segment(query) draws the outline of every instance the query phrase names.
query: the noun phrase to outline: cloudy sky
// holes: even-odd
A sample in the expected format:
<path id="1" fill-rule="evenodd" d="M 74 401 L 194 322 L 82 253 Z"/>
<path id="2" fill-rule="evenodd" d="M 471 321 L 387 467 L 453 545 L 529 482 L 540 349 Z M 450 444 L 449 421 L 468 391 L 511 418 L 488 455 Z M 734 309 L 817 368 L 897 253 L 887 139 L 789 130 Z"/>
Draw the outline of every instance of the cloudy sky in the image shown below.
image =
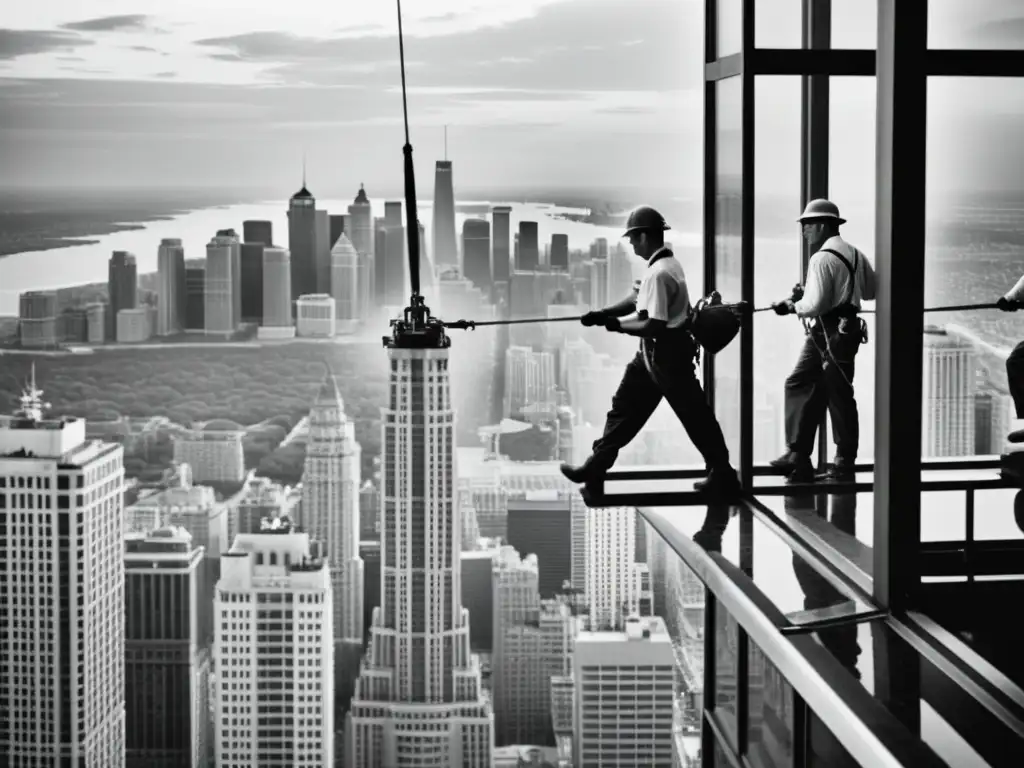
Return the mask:
<path id="1" fill-rule="evenodd" d="M 402 137 L 395 8 L 391 0 L 301 0 L 95 0 L 87 5 L 73 0 L 39 0 L 5 4 L 0 13 L 0 146 L 5 184 L 295 187 L 306 152 L 310 186 L 322 192 L 352 189 L 361 181 L 390 188 L 400 181 Z M 404 11 L 412 136 L 422 180 L 443 152 L 443 125 L 449 125 L 449 155 L 456 163 L 456 182 L 469 188 L 524 185 L 628 187 L 652 180 L 689 190 L 699 186 L 703 0 L 572 0 L 406 0 Z M 1024 39 L 1024 14 L 1013 0 L 990 0 L 968 20 L 955 16 L 963 2 L 933 0 L 932 43 L 1019 47 Z M 958 115 L 958 131 L 935 136 L 936 145 L 957 164 L 964 116 L 984 111 L 990 137 L 1012 135 L 1008 123 L 1024 112 L 1023 82 L 1004 84 L 998 93 L 959 84 L 936 84 L 932 105 Z M 863 139 L 873 117 L 873 89 L 838 86 L 834 139 L 851 147 L 844 156 L 852 169 L 871 161 L 871 145 Z M 758 88 L 758 117 L 776 141 L 794 143 L 792 83 L 765 83 Z M 799 45 L 798 0 L 762 2 L 757 35 L 761 45 Z M 873 46 L 875 21 L 866 0 L 835 0 L 836 46 Z M 963 162 L 1007 168 L 1006 158 Z M 770 175 L 773 152 L 758 164 Z"/>

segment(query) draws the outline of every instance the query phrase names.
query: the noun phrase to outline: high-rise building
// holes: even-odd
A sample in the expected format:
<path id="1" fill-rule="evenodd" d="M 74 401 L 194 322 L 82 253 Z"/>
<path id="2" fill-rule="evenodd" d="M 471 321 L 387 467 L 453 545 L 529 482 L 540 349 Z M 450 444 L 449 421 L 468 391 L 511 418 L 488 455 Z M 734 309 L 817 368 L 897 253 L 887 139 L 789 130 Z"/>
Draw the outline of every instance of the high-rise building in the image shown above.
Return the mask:
<path id="1" fill-rule="evenodd" d="M 505 361 L 506 371 L 505 377 L 504 414 L 506 418 L 521 418 L 524 410 L 531 406 L 539 405 L 553 409 L 555 405 L 555 387 L 557 383 L 554 354 L 548 351 L 538 352 L 526 347 L 513 346 L 508 348 Z"/>
<path id="2" fill-rule="evenodd" d="M 407 298 L 405 291 L 405 283 L 408 266 L 406 255 L 407 246 L 404 227 L 385 225 L 377 228 L 375 251 L 376 290 L 378 301 L 381 305 L 391 307 L 404 305 Z"/>
<path id="3" fill-rule="evenodd" d="M 228 542 L 232 541 L 239 533 L 255 533 L 260 531 L 264 518 L 271 521 L 288 514 L 286 490 L 266 477 L 258 477 L 250 473 L 240 497 L 235 504 L 228 508 Z"/>
<path id="4" fill-rule="evenodd" d="M 241 483 L 245 476 L 245 468 L 242 441 L 245 435 L 245 427 L 227 419 L 213 419 L 184 432 L 174 441 L 174 462 L 188 464 L 191 468 L 191 476 L 196 483 L 212 482 Z"/>
<path id="5" fill-rule="evenodd" d="M 159 765 L 202 766 L 207 764 L 212 745 L 209 705 L 210 695 L 211 634 L 210 611 L 203 611 L 200 603 L 208 598 L 202 579 L 203 549 L 184 528 L 167 526 L 148 533 L 127 533 L 125 537 L 125 646 L 126 768 L 148 768 Z"/>
<path id="6" fill-rule="evenodd" d="M 5 597 L 0 605 L 0 634 L 5 640 L 0 659 L 0 762 L 11 768 L 59 764 L 99 768 L 122 768 L 125 764 L 125 604 L 123 552 L 124 521 L 123 512 L 124 475 L 122 446 L 87 439 L 85 420 L 71 417 L 46 418 L 42 392 L 36 387 L 34 373 L 14 416 L 0 416 L 0 575 Z"/>
<path id="7" fill-rule="evenodd" d="M 342 233 L 331 252 L 331 280 L 330 291 L 335 301 L 336 320 L 341 331 L 342 324 L 347 329 L 362 316 L 359 304 L 359 255 L 347 236 Z"/>
<path id="8" fill-rule="evenodd" d="M 535 619 L 540 605 L 538 590 L 538 559 L 536 553 L 521 557 L 515 546 L 503 546 L 493 563 L 493 624 L 494 650 L 492 658 L 495 744 L 500 746 L 519 743 L 532 743 L 527 739 L 522 739 L 524 723 L 517 717 L 517 704 L 526 696 L 521 683 L 529 684 L 516 657 L 506 658 L 506 638 L 514 636 L 514 628 Z"/>
<path id="9" fill-rule="evenodd" d="M 494 615 L 493 564 L 498 552 L 494 547 L 461 552 L 462 586 L 462 601 L 470 616 L 470 644 L 474 651 L 490 654 L 493 650 L 493 631 Z"/>
<path id="10" fill-rule="evenodd" d="M 106 313 L 109 305 L 102 302 L 93 302 L 86 305 L 87 325 L 87 341 L 91 344 L 101 344 L 105 341 L 106 327 Z"/>
<path id="11" fill-rule="evenodd" d="M 240 247 L 236 236 L 216 234 L 207 245 L 205 285 L 204 329 L 207 334 L 222 335 L 230 335 L 236 330 L 233 291 L 235 280 L 234 267 L 236 263 L 235 252 Z"/>
<path id="12" fill-rule="evenodd" d="M 185 273 L 186 295 L 185 330 L 201 332 L 205 330 L 205 294 L 206 272 L 205 265 L 195 267 L 186 267 Z M 112 312 L 112 307 L 108 305 L 106 313 Z"/>
<path id="13" fill-rule="evenodd" d="M 454 417 L 448 379 L 449 339 L 441 329 L 431 325 L 426 331 L 397 331 L 389 342 L 391 406 L 382 415 L 382 560 L 381 605 L 374 613 L 369 645 L 346 724 L 346 765 L 352 768 L 389 768 L 393 766 L 450 766 L 454 768 L 489 768 L 492 764 L 493 716 L 482 686 L 478 658 L 470 652 L 468 611 L 461 606 L 461 570 L 459 558 L 460 508 L 456 502 L 457 474 L 455 463 Z"/>
<path id="14" fill-rule="evenodd" d="M 108 296 L 109 310 L 107 316 L 107 339 L 116 341 L 116 323 L 117 313 L 123 309 L 134 309 L 137 305 L 138 280 L 136 260 L 134 255 L 126 251 L 114 251 L 108 263 Z"/>
<path id="15" fill-rule="evenodd" d="M 607 290 L 610 301 L 618 301 L 629 295 L 633 287 L 633 272 L 630 257 L 622 243 L 617 243 L 614 248 L 610 248 L 607 265 L 608 270 L 607 283 Z"/>
<path id="16" fill-rule="evenodd" d="M 185 265 L 184 250 L 180 239 L 163 238 L 158 250 L 158 316 L 156 332 L 160 337 L 182 332 L 187 308 L 186 304 Z"/>
<path id="17" fill-rule="evenodd" d="M 267 247 L 273 247 L 273 233 L 272 222 L 264 220 L 248 220 L 243 222 L 243 242 L 251 244 L 261 244 Z"/>
<path id="18" fill-rule="evenodd" d="M 292 303 L 291 278 L 292 273 L 290 252 L 284 248 L 270 247 L 263 250 L 263 315 L 259 333 L 260 338 L 276 334 L 282 337 L 294 336 Z"/>
<path id="19" fill-rule="evenodd" d="M 324 546 L 329 563 L 334 605 L 333 611 L 334 621 L 332 635 L 336 648 L 336 662 L 342 667 L 339 681 L 347 689 L 356 676 L 363 637 L 363 563 L 359 554 L 360 520 L 359 498 L 361 448 L 354 435 L 354 424 L 345 414 L 343 401 L 334 376 L 328 373 L 310 410 L 305 464 L 302 479 L 302 502 L 299 520 L 305 530 Z M 345 690 L 340 692 L 347 699 L 351 691 Z"/>
<path id="20" fill-rule="evenodd" d="M 22 346 L 28 348 L 52 348 L 59 342 L 57 315 L 57 294 L 53 291 L 29 291 L 21 294 L 19 298 L 20 341 Z"/>
<path id="21" fill-rule="evenodd" d="M 519 551 L 537 554 L 539 566 L 537 590 L 541 598 L 550 599 L 561 593 L 564 582 L 572 579 L 572 559 L 575 549 L 572 537 L 572 524 L 570 511 L 571 497 L 568 493 L 551 490 L 531 490 L 510 494 L 507 503 L 507 541 Z"/>
<path id="22" fill-rule="evenodd" d="M 554 233 L 551 238 L 549 257 L 549 265 L 552 270 L 569 271 L 569 258 L 568 237 L 566 234 Z"/>
<path id="23" fill-rule="evenodd" d="M 296 318 L 296 334 L 301 337 L 332 337 L 335 333 L 336 319 L 334 298 L 327 294 L 313 294 L 300 296 L 296 303 L 297 307 Z"/>
<path id="24" fill-rule="evenodd" d="M 459 255 L 457 249 L 455 223 L 455 207 L 453 186 L 452 161 L 439 159 L 436 163 L 433 209 L 433 241 L 432 250 L 434 262 L 439 269 L 449 266 L 459 266 Z"/>
<path id="25" fill-rule="evenodd" d="M 929 326 L 925 328 L 924 341 L 922 416 L 922 457 L 949 457 L 973 455 L 975 438 L 974 397 L 976 386 L 977 352 L 967 339 L 939 327 Z"/>
<path id="26" fill-rule="evenodd" d="M 66 306 L 60 312 L 57 318 L 57 339 L 65 342 L 86 342 L 88 338 L 88 315 L 84 306 Z"/>
<path id="27" fill-rule="evenodd" d="M 332 249 L 342 234 L 346 233 L 346 223 L 348 219 L 348 214 L 329 214 L 329 244 Z"/>
<path id="28" fill-rule="evenodd" d="M 261 323 L 263 317 L 264 283 L 263 274 L 265 245 L 261 242 L 256 243 L 242 243 L 240 247 L 241 321 Z"/>
<path id="29" fill-rule="evenodd" d="M 636 592 L 636 581 L 634 561 L 636 547 L 635 538 L 636 528 L 634 520 L 635 510 L 627 507 L 610 507 L 591 510 L 586 520 L 585 539 L 586 586 L 584 591 L 589 604 L 591 628 L 601 630 L 622 629 L 625 617 L 637 613 L 639 596 Z"/>
<path id="30" fill-rule="evenodd" d="M 216 765 L 220 768 L 247 768 L 257 765 L 269 768 L 288 768 L 298 765 L 326 768 L 334 765 L 333 659 L 331 637 L 333 599 L 327 565 L 319 546 L 307 533 L 295 531 L 284 517 L 274 526 L 257 533 L 239 535 L 224 559 L 222 575 L 216 586 L 214 606 L 216 634 L 215 657 L 218 681 L 215 699 Z"/>
<path id="31" fill-rule="evenodd" d="M 231 293 L 232 321 L 236 330 L 241 321 L 241 292 L 242 288 L 241 275 L 241 239 L 234 229 L 229 228 L 216 231 L 217 237 L 228 239 L 232 241 L 231 252 Z"/>
<path id="32" fill-rule="evenodd" d="M 476 287 L 485 291 L 489 297 L 493 282 L 491 271 L 491 246 L 490 223 L 482 219 L 470 218 L 464 222 L 462 231 L 464 276 Z"/>
<path id="33" fill-rule="evenodd" d="M 348 210 L 350 225 L 346 233 L 358 253 L 364 256 L 374 256 L 374 225 L 371 205 L 364 188 L 360 183 L 360 188 L 352 204 L 349 205 Z"/>
<path id="34" fill-rule="evenodd" d="M 302 295 L 317 293 L 316 244 L 317 233 L 316 214 L 316 201 L 303 182 L 303 186 L 290 200 L 288 216 L 289 222 L 289 240 L 288 247 L 291 258 L 291 301 L 295 302 Z"/>
<path id="35" fill-rule="evenodd" d="M 384 224 L 387 226 L 405 226 L 405 221 L 403 217 L 403 203 L 400 201 L 385 201 L 385 208 Z"/>
<path id="36" fill-rule="evenodd" d="M 118 312 L 117 321 L 116 340 L 120 343 L 139 343 L 144 342 L 151 338 L 153 329 L 153 312 L 146 306 L 129 309 L 123 309 Z"/>
<path id="37" fill-rule="evenodd" d="M 492 224 L 492 247 L 491 272 L 494 281 L 508 282 L 511 271 L 511 241 L 510 224 L 511 206 L 495 206 L 491 208 Z"/>
<path id="38" fill-rule="evenodd" d="M 330 293 L 330 255 L 331 251 L 330 232 L 330 220 L 328 211 L 317 209 L 315 213 L 315 251 L 316 273 L 316 293 Z"/>
<path id="39" fill-rule="evenodd" d="M 577 636 L 573 654 L 573 675 L 575 683 L 575 734 L 573 756 L 579 765 L 613 765 L 625 768 L 647 768 L 673 765 L 673 725 L 676 678 L 673 646 L 663 621 L 657 617 L 642 618 L 631 617 L 620 631 L 583 631 Z"/>
<path id="40" fill-rule="evenodd" d="M 533 221 L 519 221 L 519 247 L 515 269 L 522 271 L 536 271 L 540 264 L 540 255 L 538 237 L 538 223 Z"/>

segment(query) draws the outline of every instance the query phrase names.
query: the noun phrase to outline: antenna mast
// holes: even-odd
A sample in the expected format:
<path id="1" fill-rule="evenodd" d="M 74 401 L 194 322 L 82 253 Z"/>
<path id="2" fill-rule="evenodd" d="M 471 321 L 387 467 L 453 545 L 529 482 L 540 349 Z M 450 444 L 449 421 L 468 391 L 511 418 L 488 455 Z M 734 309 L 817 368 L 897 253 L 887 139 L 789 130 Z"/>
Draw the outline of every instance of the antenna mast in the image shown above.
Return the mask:
<path id="1" fill-rule="evenodd" d="M 398 17 L 398 35 L 399 39 L 405 143 L 403 150 L 404 156 L 406 220 L 408 252 L 412 293 L 411 306 L 416 306 L 420 297 L 420 261 L 419 232 L 412 146 L 410 142 L 407 100 L 407 93 L 404 57 L 404 42 L 402 24 L 401 0 L 396 0 Z"/>
<path id="2" fill-rule="evenodd" d="M 446 124 L 444 127 L 444 158 L 446 162 L 448 158 L 448 148 L 447 133 L 448 127 Z"/>

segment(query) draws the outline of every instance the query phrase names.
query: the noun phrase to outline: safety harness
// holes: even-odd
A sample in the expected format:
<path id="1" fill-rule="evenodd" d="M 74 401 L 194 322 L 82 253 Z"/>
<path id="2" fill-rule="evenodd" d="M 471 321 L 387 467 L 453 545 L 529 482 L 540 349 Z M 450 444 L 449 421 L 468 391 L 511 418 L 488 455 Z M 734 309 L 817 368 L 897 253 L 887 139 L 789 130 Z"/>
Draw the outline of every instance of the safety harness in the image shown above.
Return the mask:
<path id="1" fill-rule="evenodd" d="M 818 253 L 830 253 L 839 259 L 850 273 L 850 283 L 844 300 L 836 307 L 818 318 L 821 325 L 824 347 L 820 346 L 815 338 L 811 324 L 807 318 L 801 319 L 805 332 L 821 356 L 823 369 L 831 363 L 835 365 L 844 381 L 853 389 L 852 383 L 843 370 L 834 354 L 831 346 L 829 330 L 825 323 L 835 321 L 837 333 L 844 335 L 851 333 L 846 324 L 851 320 L 857 319 L 859 323 L 860 343 L 867 343 L 867 327 L 863 319 L 858 318 L 859 310 L 852 302 L 855 289 L 857 267 L 859 263 L 859 254 L 855 251 L 853 264 L 844 256 L 835 249 L 823 249 Z"/>

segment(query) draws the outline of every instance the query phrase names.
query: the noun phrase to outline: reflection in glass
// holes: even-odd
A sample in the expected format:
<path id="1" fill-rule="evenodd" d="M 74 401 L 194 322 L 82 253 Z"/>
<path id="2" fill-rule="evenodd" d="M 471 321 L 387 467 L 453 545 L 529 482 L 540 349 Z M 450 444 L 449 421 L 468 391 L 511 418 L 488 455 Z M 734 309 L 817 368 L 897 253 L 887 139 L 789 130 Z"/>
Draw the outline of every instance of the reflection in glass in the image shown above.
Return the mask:
<path id="1" fill-rule="evenodd" d="M 742 231 L 742 210 L 743 182 L 741 170 L 742 146 L 742 78 L 736 77 L 716 83 L 717 103 L 715 233 L 715 286 L 726 302 L 741 299 Z M 738 455 L 740 428 L 740 345 L 737 340 L 715 357 L 715 410 L 728 446 L 734 457 Z"/>
<path id="2" fill-rule="evenodd" d="M 717 0 L 717 55 L 719 59 L 740 52 L 742 45 L 742 26 L 743 0 Z"/>
<path id="3" fill-rule="evenodd" d="M 973 0 L 967 3 L 960 0 L 931 0 L 928 7 L 928 48 L 982 50 L 1001 49 L 1018 50 L 1024 48 L 1024 27 L 1019 0 Z"/>
<path id="4" fill-rule="evenodd" d="M 772 662 L 767 658 L 756 644 L 751 641 L 748 645 L 748 759 L 753 768 L 787 768 L 793 763 L 793 690 Z"/>
<path id="5" fill-rule="evenodd" d="M 796 219 L 801 209 L 801 82 L 799 77 L 760 77 L 755 78 L 755 124 L 754 305 L 763 307 L 789 296 L 793 286 L 800 281 L 801 233 Z M 804 335 L 799 326 L 770 312 L 753 315 L 754 348 L 753 461 L 762 464 L 776 458 L 785 450 L 784 429 L 784 385 L 791 364 L 803 343 Z M 766 3 L 759 3 L 758 9 L 767 7 Z"/>
<path id="6" fill-rule="evenodd" d="M 715 607 L 715 686 L 714 711 L 722 727 L 734 747 L 737 743 L 737 696 L 738 656 L 737 652 L 739 627 L 734 619 L 719 602 Z"/>

